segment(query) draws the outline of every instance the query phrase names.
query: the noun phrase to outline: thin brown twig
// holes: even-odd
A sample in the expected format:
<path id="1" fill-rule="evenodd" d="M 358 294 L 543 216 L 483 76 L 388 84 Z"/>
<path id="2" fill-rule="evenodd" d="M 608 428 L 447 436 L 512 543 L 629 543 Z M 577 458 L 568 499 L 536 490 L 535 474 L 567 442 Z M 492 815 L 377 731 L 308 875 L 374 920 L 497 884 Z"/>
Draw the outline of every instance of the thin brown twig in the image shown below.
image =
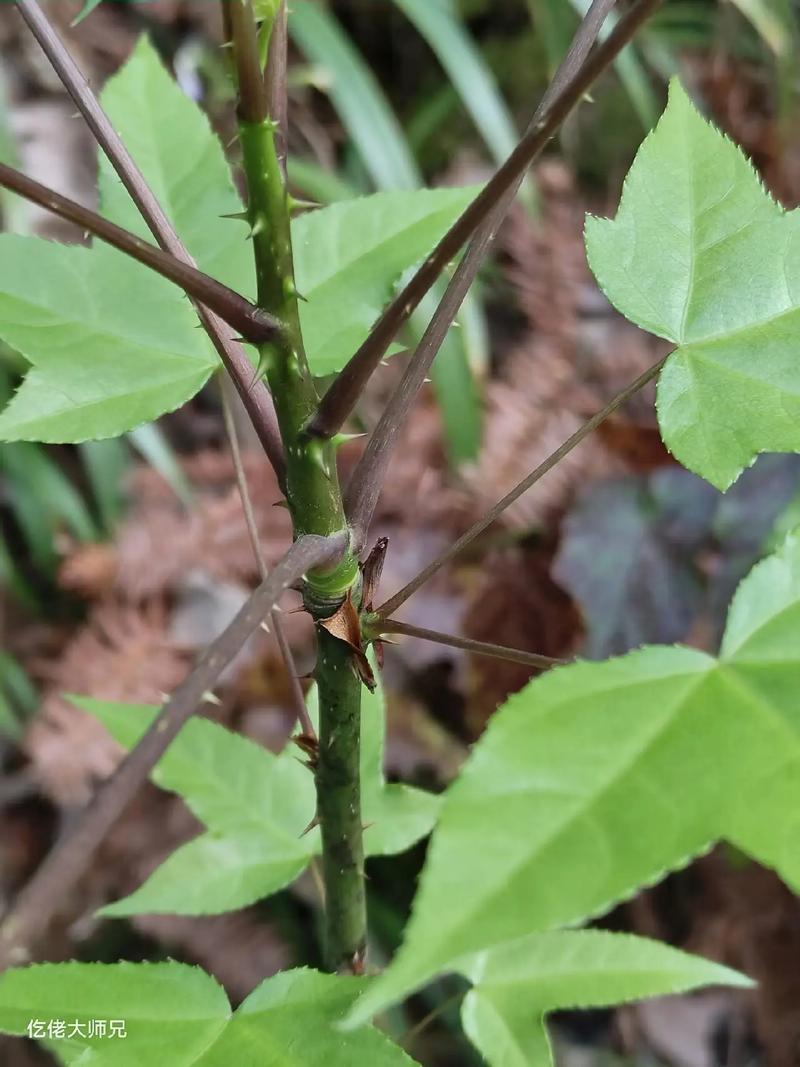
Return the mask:
<path id="1" fill-rule="evenodd" d="M 21 963 L 30 955 L 30 942 L 42 935 L 58 908 L 85 870 L 94 852 L 185 723 L 195 712 L 224 669 L 278 601 L 281 595 L 310 569 L 336 561 L 346 549 L 347 537 L 343 535 L 327 538 L 310 535 L 295 541 L 227 627 L 206 649 L 191 672 L 174 691 L 142 738 L 123 760 L 115 772 L 99 789 L 73 827 L 52 850 L 21 893 L 0 927 L 0 970 L 14 963 Z"/>
<path id="2" fill-rule="evenodd" d="M 661 358 L 609 401 L 604 407 L 588 420 L 559 447 L 493 506 L 447 549 L 430 563 L 409 583 L 376 609 L 375 613 L 382 619 L 387 618 L 435 573 L 457 555 L 485 530 L 517 499 L 542 478 L 604 421 L 657 375 L 666 361 L 668 355 Z"/>
<path id="3" fill-rule="evenodd" d="M 186 262 L 151 244 L 93 211 L 45 186 L 0 161 L 0 185 L 70 222 L 141 263 L 173 283 L 196 301 L 211 309 L 230 326 L 239 331 L 246 340 L 255 344 L 273 340 L 282 333 L 282 326 L 276 319 L 235 291 Z"/>
<path id="4" fill-rule="evenodd" d="M 269 116 L 276 127 L 276 150 L 286 182 L 285 170 L 288 139 L 288 105 L 287 82 L 288 52 L 288 33 L 286 0 L 281 0 L 271 28 L 266 75 L 267 101 Z"/>
<path id="5" fill-rule="evenodd" d="M 15 0 L 20 13 L 82 115 L 99 145 L 110 161 L 160 247 L 177 258 L 193 265 L 193 261 L 174 228 L 100 104 L 88 82 L 35 0 Z M 229 332 L 222 320 L 202 305 L 197 305 L 198 315 L 225 367 L 235 384 L 262 445 L 282 485 L 285 477 L 285 456 L 272 398 L 263 378 L 254 380 L 252 365 L 242 346 L 229 336 Z"/>
<path id="6" fill-rule="evenodd" d="M 382 619 L 375 627 L 375 631 L 412 637 L 468 651 L 476 654 L 542 669 L 546 669 L 565 664 L 565 660 L 494 644 L 423 628 L 394 619 Z"/>
<path id="7" fill-rule="evenodd" d="M 237 485 L 250 541 L 263 583 L 268 578 L 268 568 L 261 543 L 241 453 L 241 444 L 235 420 L 230 392 L 232 386 L 228 378 L 222 377 L 220 383 L 223 419 L 234 466 Z M 303 733 L 312 738 L 317 735 L 309 715 L 291 647 L 286 636 L 282 619 L 277 611 L 272 611 L 269 616 L 269 624 L 274 632 L 278 646 L 289 680 L 295 714 Z"/>
<path id="8" fill-rule="evenodd" d="M 521 173 L 478 227 L 406 369 L 402 379 L 395 389 L 352 475 L 345 498 L 346 513 L 353 529 L 356 552 L 363 547 L 380 493 L 397 436 L 466 295 L 475 279 L 499 226 L 516 196 L 523 180 Z M 616 0 L 594 0 L 578 28 L 569 49 L 535 111 L 527 129 L 534 128 L 550 104 L 566 87 L 585 61 L 602 27 Z"/>
<path id="9" fill-rule="evenodd" d="M 619 21 L 611 34 L 588 55 L 563 90 L 548 105 L 538 120 L 527 130 L 510 156 L 456 221 L 409 281 L 378 318 L 368 337 L 338 376 L 308 423 L 307 432 L 312 436 L 328 439 L 338 432 L 353 409 L 367 382 L 397 333 L 451 260 L 501 199 L 527 169 L 531 160 L 552 137 L 560 125 L 597 79 L 611 64 L 642 24 L 663 0 L 639 0 Z"/>

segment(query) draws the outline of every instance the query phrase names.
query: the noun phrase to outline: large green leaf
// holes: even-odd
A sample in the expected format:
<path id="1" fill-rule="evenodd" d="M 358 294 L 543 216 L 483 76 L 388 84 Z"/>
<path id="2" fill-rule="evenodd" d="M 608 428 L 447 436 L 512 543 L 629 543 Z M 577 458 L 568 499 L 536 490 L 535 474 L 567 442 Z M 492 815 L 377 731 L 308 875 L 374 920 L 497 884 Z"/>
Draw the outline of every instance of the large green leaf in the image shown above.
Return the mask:
<path id="1" fill-rule="evenodd" d="M 260 985 L 239 1007 L 226 1031 L 205 1056 L 198 1061 L 198 1067 L 269 1067 L 318 1067 L 323 1064 L 327 1067 L 408 1067 L 415 1062 L 383 1033 L 372 1027 L 354 1034 L 343 1034 L 337 1026 L 357 996 L 369 983 L 369 979 L 335 976 L 304 969 L 280 973 Z"/>
<path id="2" fill-rule="evenodd" d="M 313 821 L 316 803 L 313 777 L 299 761 L 293 745 L 277 756 L 246 738 L 206 719 L 191 719 L 152 773 L 155 783 L 182 796 L 192 811 L 209 829 L 175 851 L 135 893 L 102 909 L 106 916 L 124 916 L 150 912 L 188 914 L 218 913 L 242 907 L 276 892 L 293 881 L 320 850 L 319 830 L 305 832 Z M 379 689 L 364 697 L 362 709 L 362 810 L 366 825 L 365 850 L 370 855 L 401 852 L 430 831 L 439 810 L 439 797 L 401 784 L 386 784 L 383 773 L 384 706 Z M 72 697 L 77 706 L 99 717 L 120 744 L 132 748 L 156 713 L 156 709 Z"/>
<path id="3" fill-rule="evenodd" d="M 42 964 L 8 971 L 0 977 L 0 1031 L 13 1034 L 37 1034 L 65 1063 L 91 1067 L 140 1067 L 145 1063 L 169 1063 L 170 1067 L 213 1067 L 235 1063 L 236 1067 L 316 1067 L 321 1063 L 334 1067 L 361 1063 L 376 1067 L 404 1067 L 415 1062 L 378 1030 L 371 1028 L 347 1036 L 334 1028 L 369 979 L 344 978 L 303 969 L 284 972 L 266 980 L 233 1012 L 222 988 L 200 968 L 174 963 L 122 963 L 107 965 L 91 963 Z M 119 1025 L 123 1023 L 125 1036 L 119 1036 Z"/>
<path id="4" fill-rule="evenodd" d="M 74 442 L 118 435 L 183 404 L 202 386 L 218 363 L 210 344 L 196 326 L 195 314 L 174 286 L 109 248 L 67 248 L 32 238 L 5 236 L 0 237 L 0 335 L 25 355 L 33 365 L 19 391 L 0 416 L 0 439 Z M 306 299 L 300 309 L 311 365 L 317 375 L 339 370 L 363 340 L 402 272 L 424 257 L 467 203 L 474 190 L 445 189 L 362 198 L 305 215 L 295 221 L 298 284 Z M 169 76 L 151 46 L 142 39 L 122 71 L 109 82 L 103 94 L 104 105 L 165 210 L 201 268 L 248 294 L 253 288 L 252 250 L 242 223 L 221 217 L 242 210 L 221 148 L 202 113 Z M 132 202 L 105 159 L 100 160 L 101 209 L 114 221 L 150 237 Z"/>
<path id="5" fill-rule="evenodd" d="M 474 983 L 462 1006 L 462 1020 L 465 1031 L 491 1067 L 542 1067 L 553 1063 L 543 1017 L 558 1009 L 604 1007 L 638 999 L 686 991 L 709 985 L 751 986 L 749 979 L 725 967 L 644 938 L 595 930 L 539 933 L 477 955 L 458 968 Z"/>
<path id="6" fill-rule="evenodd" d="M 305 299 L 301 304 L 301 322 L 313 373 L 326 376 L 342 367 L 365 338 L 384 305 L 388 302 L 402 273 L 424 258 L 477 192 L 472 186 L 427 190 L 385 192 L 335 204 L 299 217 L 292 226 L 298 289 Z"/>
<path id="7" fill-rule="evenodd" d="M 313 778 L 296 759 L 281 759 L 255 743 L 208 720 L 194 718 L 187 723 L 153 772 L 153 780 L 160 786 L 179 794 L 209 830 L 176 850 L 136 892 L 104 908 L 103 915 L 118 916 L 152 912 L 187 914 L 217 913 L 242 907 L 278 891 L 296 878 L 319 848 L 317 831 L 302 835 L 314 816 L 315 802 Z M 154 708 L 97 701 L 73 697 L 75 704 L 99 718 L 123 747 L 132 747 L 156 715 Z"/>
<path id="8" fill-rule="evenodd" d="M 529 684 L 497 712 L 458 779 L 447 791 L 403 948 L 356 1011 L 360 1021 L 463 956 L 530 933 L 573 923 L 599 912 L 723 838 L 779 872 L 790 885 L 800 888 L 800 854 L 796 848 L 800 790 L 800 707 L 796 698 L 800 677 L 800 539 L 792 535 L 781 550 L 754 568 L 734 597 L 719 660 L 687 647 L 650 647 L 604 663 L 584 662 L 555 670 Z"/>
<path id="9" fill-rule="evenodd" d="M 0 978 L 0 1030 L 6 1033 L 42 1036 L 65 1063 L 79 1062 L 87 1067 L 139 1067 L 146 1062 L 164 1062 L 166 1055 L 173 1067 L 189 1067 L 220 1036 L 232 1014 L 226 994 L 213 978 L 199 968 L 177 963 L 119 963 L 111 965 L 72 962 L 59 964 L 48 963 L 6 971 Z M 111 1022 L 124 1024 L 125 1036 L 111 1036 Z M 107 1024 L 103 1035 L 97 1021 Z"/>
<path id="10" fill-rule="evenodd" d="M 800 376 L 797 358 L 797 333 L 800 322 L 800 212 L 785 213 L 765 192 L 753 168 L 736 146 L 702 119 L 677 81 L 672 81 L 668 106 L 654 132 L 645 140 L 628 175 L 616 220 L 588 218 L 585 239 L 592 269 L 609 298 L 630 320 L 678 345 L 663 370 L 658 389 L 658 414 L 663 439 L 681 462 L 721 489 L 727 488 L 761 451 L 800 452 Z"/>
<path id="11" fill-rule="evenodd" d="M 190 306 L 175 287 L 112 249 L 67 247 L 32 237 L 1 235 L 0 240 L 0 336 L 29 359 L 32 366 L 18 392 L 0 415 L 0 440 L 79 441 L 114 436 L 181 405 L 201 387 L 217 363 L 206 337 L 193 328 L 195 320 Z"/>

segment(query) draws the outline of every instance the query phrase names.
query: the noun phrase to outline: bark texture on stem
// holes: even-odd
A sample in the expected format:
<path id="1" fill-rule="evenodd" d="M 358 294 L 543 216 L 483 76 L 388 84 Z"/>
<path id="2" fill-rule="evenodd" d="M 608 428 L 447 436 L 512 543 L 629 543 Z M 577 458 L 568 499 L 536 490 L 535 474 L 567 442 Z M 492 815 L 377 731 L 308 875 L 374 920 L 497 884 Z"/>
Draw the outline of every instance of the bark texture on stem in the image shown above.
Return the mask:
<path id="1" fill-rule="evenodd" d="M 323 874 L 325 889 L 325 952 L 327 968 L 333 972 L 359 973 L 363 971 L 366 943 L 366 915 L 360 791 L 360 718 L 361 682 L 352 668 L 350 648 L 318 626 L 318 658 L 316 676 L 319 692 L 319 752 L 316 772 L 317 810 L 323 845 Z"/>
<path id="2" fill-rule="evenodd" d="M 256 270 L 259 305 L 285 325 L 281 337 L 260 347 L 261 364 L 274 398 L 287 461 L 286 495 L 296 533 L 330 534 L 347 529 L 333 443 L 309 438 L 303 431 L 319 402 L 304 350 L 293 265 L 289 203 L 278 146 L 285 80 L 281 69 L 267 73 L 266 84 L 258 66 L 254 19 L 250 0 L 231 0 L 226 11 L 240 96 L 237 108 Z M 317 624 L 318 658 L 316 677 L 319 689 L 319 747 L 316 762 L 317 811 L 322 835 L 326 920 L 326 961 L 331 970 L 354 971 L 362 968 L 366 937 L 360 797 L 360 682 L 351 668 L 351 649 L 318 624 L 333 614 L 347 594 L 357 590 L 360 577 L 355 555 L 348 552 L 337 566 L 322 575 L 318 570 L 305 576 L 303 600 Z M 272 36 L 270 54 L 280 62 L 281 39 Z"/>

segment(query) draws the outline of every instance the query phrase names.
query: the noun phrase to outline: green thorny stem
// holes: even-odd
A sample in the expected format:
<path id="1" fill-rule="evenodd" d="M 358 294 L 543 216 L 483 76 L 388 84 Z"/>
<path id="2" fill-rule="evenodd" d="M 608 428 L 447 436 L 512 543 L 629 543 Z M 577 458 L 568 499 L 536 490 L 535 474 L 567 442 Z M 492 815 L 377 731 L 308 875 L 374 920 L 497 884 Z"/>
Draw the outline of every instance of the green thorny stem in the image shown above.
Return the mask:
<path id="1" fill-rule="evenodd" d="M 293 265 L 289 201 L 276 142 L 278 123 L 269 113 L 268 95 L 262 72 L 256 24 L 250 0 L 223 0 L 233 51 L 239 90 L 238 123 L 248 194 L 248 216 L 256 266 L 258 305 L 285 324 L 281 338 L 259 347 L 259 373 L 265 373 L 274 401 L 286 454 L 286 493 L 295 536 L 307 533 L 331 535 L 347 528 L 336 466 L 336 443 L 310 439 L 302 432 L 319 402 L 304 350 Z M 352 669 L 350 648 L 317 624 L 318 660 L 315 674 L 319 692 L 319 752 L 316 760 L 317 812 L 322 838 L 326 909 L 326 964 L 332 971 L 360 971 L 363 967 L 366 936 L 366 921 L 359 769 L 360 729 L 360 682 Z M 332 570 L 309 573 L 304 583 L 305 605 L 317 622 L 333 614 L 348 593 L 358 594 L 359 572 L 356 558 L 349 552 Z M 284 17 L 280 7 L 275 18 Z"/>

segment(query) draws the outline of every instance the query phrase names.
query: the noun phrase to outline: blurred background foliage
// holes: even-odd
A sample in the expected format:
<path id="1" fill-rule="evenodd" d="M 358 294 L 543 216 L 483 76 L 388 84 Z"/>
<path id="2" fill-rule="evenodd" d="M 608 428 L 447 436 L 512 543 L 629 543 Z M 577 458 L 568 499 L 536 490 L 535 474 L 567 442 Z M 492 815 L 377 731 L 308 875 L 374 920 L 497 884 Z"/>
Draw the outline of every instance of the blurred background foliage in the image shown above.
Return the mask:
<path id="1" fill-rule="evenodd" d="M 667 80 L 677 73 L 703 109 L 750 154 L 769 188 L 788 208 L 800 202 L 798 7 L 794 0 L 669 0 L 565 127 L 531 176 L 435 366 L 432 388 L 415 410 L 384 491 L 375 531 L 390 536 L 385 592 L 404 581 L 663 350 L 614 315 L 587 272 L 581 236 L 584 212 L 614 212 L 623 174 L 664 104 Z M 217 391 L 210 385 L 186 409 L 117 440 L 70 446 L 0 445 L 0 903 L 19 887 L 97 779 L 111 771 L 119 754 L 102 730 L 61 699 L 66 690 L 131 701 L 157 700 L 180 679 L 191 657 L 230 617 L 257 579 L 225 446 Z M 683 641 L 712 650 L 734 586 L 767 547 L 800 520 L 800 460 L 766 455 L 724 497 L 674 464 L 657 437 L 650 394 L 615 417 L 408 606 L 408 621 L 558 656 L 617 654 L 648 641 Z M 322 204 L 382 189 L 479 182 L 510 152 L 564 51 L 589 0 L 291 0 L 290 179 L 295 196 Z M 691 1067 L 797 1064 L 800 1038 L 800 908 L 771 874 L 721 848 L 615 911 L 604 923 L 658 937 L 744 969 L 761 982 L 756 994 L 709 994 L 557 1020 L 561 1061 L 568 1065 L 674 1064 Z M 304 882 L 253 909 L 208 920 L 155 917 L 100 923 L 90 917 L 94 907 L 133 888 L 195 825 L 178 801 L 152 788 L 103 849 L 51 945 L 51 958 L 186 958 L 210 967 L 237 1001 L 267 974 L 295 962 L 319 963 L 314 886 Z M 391 696 L 387 768 L 392 777 L 442 789 L 499 701 L 526 682 L 528 670 L 412 641 L 387 650 L 386 679 Z M 141 31 L 151 35 L 185 92 L 204 106 L 235 165 L 230 88 L 216 5 L 207 0 L 106 1 L 73 28 L 78 2 L 51 0 L 47 9 L 96 84 L 120 67 Z M 0 7 L 0 156 L 88 204 L 96 197 L 91 143 L 9 4 Z M 276 651 L 265 636 L 227 678 L 215 716 L 277 748 L 291 727 L 289 689 Z M 395 1011 L 388 1024 L 423 1065 L 476 1063 L 457 1033 L 459 982 L 445 979 Z M 398 944 L 425 848 L 370 863 L 371 929 L 376 964 Z M 257 518 L 269 559 L 280 554 L 288 532 L 278 493 L 244 427 Z M 79 242 L 84 237 L 4 194 L 0 206 L 5 230 Z M 368 432 L 401 366 L 402 355 L 377 375 L 356 417 Z M 25 369 L 20 355 L 0 345 L 0 404 L 11 394 Z M 311 667 L 309 633 L 299 616 L 291 617 L 293 647 L 304 672 Z M 2 1062 L 18 1067 L 41 1061 L 23 1042 L 0 1047 Z M 435 303 L 435 296 L 415 317 L 402 344 L 415 344 Z M 356 441 L 342 451 L 345 474 L 363 446 Z"/>

